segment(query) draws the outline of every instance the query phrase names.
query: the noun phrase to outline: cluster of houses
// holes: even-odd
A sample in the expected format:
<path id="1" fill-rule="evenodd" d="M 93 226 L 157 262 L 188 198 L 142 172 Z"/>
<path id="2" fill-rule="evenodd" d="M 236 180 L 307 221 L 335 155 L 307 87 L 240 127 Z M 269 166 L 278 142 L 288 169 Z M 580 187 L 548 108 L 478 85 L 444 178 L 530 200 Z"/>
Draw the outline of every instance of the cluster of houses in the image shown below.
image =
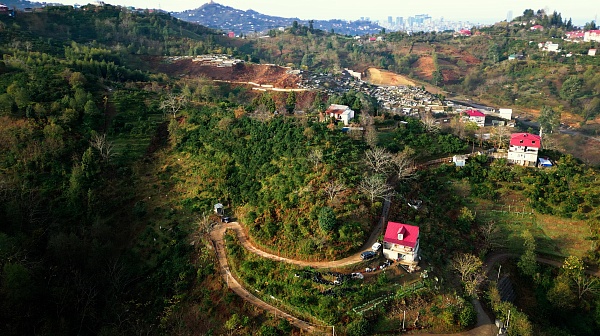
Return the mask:
<path id="1" fill-rule="evenodd" d="M 191 61 L 197 63 L 202 66 L 228 67 L 232 67 L 237 64 L 245 62 L 239 59 L 233 58 L 229 55 L 223 54 L 207 54 L 209 55 L 185 56 L 174 56 L 164 58 L 168 62 L 174 62 L 186 59 L 193 60 Z"/>

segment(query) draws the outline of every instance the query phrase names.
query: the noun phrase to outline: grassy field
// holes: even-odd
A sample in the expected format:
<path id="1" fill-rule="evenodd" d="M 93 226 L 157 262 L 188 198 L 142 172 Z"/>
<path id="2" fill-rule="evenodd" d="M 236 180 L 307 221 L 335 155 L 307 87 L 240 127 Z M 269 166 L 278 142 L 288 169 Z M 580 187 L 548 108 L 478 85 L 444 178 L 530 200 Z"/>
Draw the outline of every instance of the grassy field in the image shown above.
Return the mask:
<path id="1" fill-rule="evenodd" d="M 533 234 L 536 240 L 538 253 L 562 258 L 571 255 L 575 255 L 581 257 L 592 248 L 592 241 L 585 238 L 590 237 L 589 227 L 586 221 L 564 218 L 556 216 L 539 214 L 529 207 L 528 202 L 519 192 L 504 188 L 499 190 L 500 196 L 494 201 L 470 198 L 471 207 L 476 214 L 478 220 L 482 223 L 493 221 L 497 224 L 500 232 L 500 244 L 509 251 L 520 252 L 523 247 L 522 232 L 528 230 Z M 466 183 L 461 182 L 454 185 L 460 194 L 465 194 L 465 189 L 469 188 Z"/>

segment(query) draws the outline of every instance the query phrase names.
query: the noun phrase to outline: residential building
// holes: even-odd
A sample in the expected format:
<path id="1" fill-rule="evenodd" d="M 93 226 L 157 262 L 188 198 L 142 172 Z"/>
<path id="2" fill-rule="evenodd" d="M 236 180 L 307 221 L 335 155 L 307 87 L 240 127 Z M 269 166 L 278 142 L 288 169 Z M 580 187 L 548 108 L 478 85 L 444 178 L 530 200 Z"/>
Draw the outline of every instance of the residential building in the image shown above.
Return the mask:
<path id="1" fill-rule="evenodd" d="M 386 258 L 398 261 L 411 265 L 416 265 L 419 261 L 419 227 L 390 221 L 387 225 L 386 231 L 384 236 L 383 249 L 383 253 Z"/>
<path id="2" fill-rule="evenodd" d="M 332 104 L 325 112 L 325 114 L 334 119 L 343 122 L 345 126 L 349 125 L 350 120 L 354 118 L 354 111 L 347 106 L 343 105 Z"/>
<path id="3" fill-rule="evenodd" d="M 477 110 L 476 110 L 471 109 L 464 112 L 467 120 L 476 123 L 478 127 L 483 127 L 485 124 L 485 114 Z"/>
<path id="4" fill-rule="evenodd" d="M 513 133 L 511 136 L 507 159 L 512 163 L 525 166 L 535 166 L 538 158 L 538 152 L 541 147 L 541 138 L 540 136 L 528 133 Z"/>
<path id="5" fill-rule="evenodd" d="M 592 48 L 588 50 L 588 56 L 596 56 L 597 50 L 597 49 Z"/>
<path id="6" fill-rule="evenodd" d="M 456 167 L 462 167 L 466 165 L 467 156 L 465 155 L 454 155 L 452 160 Z"/>
<path id="7" fill-rule="evenodd" d="M 585 31 L 583 40 L 586 42 L 593 41 L 600 42 L 600 30 L 591 30 L 586 32 Z"/>
<path id="8" fill-rule="evenodd" d="M 503 119 L 510 120 L 512 119 L 512 109 L 500 108 L 499 111 L 499 117 Z"/>

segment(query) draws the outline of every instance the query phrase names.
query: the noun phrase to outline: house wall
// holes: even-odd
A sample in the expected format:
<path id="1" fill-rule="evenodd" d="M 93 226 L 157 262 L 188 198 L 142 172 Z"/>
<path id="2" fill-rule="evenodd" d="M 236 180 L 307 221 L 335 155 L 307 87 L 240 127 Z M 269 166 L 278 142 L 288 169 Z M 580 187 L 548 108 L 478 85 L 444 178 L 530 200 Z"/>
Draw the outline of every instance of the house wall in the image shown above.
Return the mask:
<path id="1" fill-rule="evenodd" d="M 537 158 L 538 154 L 537 150 L 533 151 L 530 151 L 526 152 L 522 150 L 518 151 L 513 150 L 511 145 L 511 148 L 508 153 L 507 159 L 512 162 L 517 164 L 526 165 L 533 165 L 537 162 Z"/>
<path id="2" fill-rule="evenodd" d="M 408 251 L 410 248 L 393 244 L 384 241 L 383 248 L 383 254 L 387 259 L 396 260 L 401 260 L 407 262 L 418 262 L 418 258 L 419 242 L 417 241 L 415 248 L 410 251 Z"/>

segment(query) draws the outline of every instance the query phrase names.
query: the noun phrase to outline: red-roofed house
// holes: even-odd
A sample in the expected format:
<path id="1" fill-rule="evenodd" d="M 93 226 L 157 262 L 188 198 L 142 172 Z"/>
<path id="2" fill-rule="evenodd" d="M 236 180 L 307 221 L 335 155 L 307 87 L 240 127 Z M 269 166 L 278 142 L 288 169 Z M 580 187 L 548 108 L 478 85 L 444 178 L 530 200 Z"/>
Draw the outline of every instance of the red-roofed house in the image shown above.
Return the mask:
<path id="1" fill-rule="evenodd" d="M 584 31 L 571 31 L 565 33 L 566 39 L 573 41 L 576 40 L 582 40 L 584 37 Z"/>
<path id="2" fill-rule="evenodd" d="M 583 38 L 585 42 L 594 41 L 600 42 L 600 30 L 591 30 L 584 33 L 584 38 Z"/>
<path id="3" fill-rule="evenodd" d="M 384 238 L 383 247 L 383 253 L 386 258 L 404 262 L 415 266 L 419 260 L 418 252 L 419 248 L 419 227 L 390 221 L 387 223 L 387 227 Z"/>
<path id="4" fill-rule="evenodd" d="M 477 126 L 482 127 L 485 125 L 485 114 L 477 110 L 470 109 L 470 110 L 465 111 L 465 119 L 466 119 L 477 124 Z"/>
<path id="5" fill-rule="evenodd" d="M 538 152 L 541 147 L 541 138 L 540 136 L 528 133 L 511 133 L 510 145 L 508 153 L 508 160 L 513 163 L 526 166 L 535 166 L 536 162 L 537 162 Z"/>
<path id="6" fill-rule="evenodd" d="M 325 114 L 329 116 L 330 118 L 334 118 L 337 120 L 343 121 L 346 126 L 348 125 L 350 120 L 354 118 L 354 111 L 347 106 L 345 105 L 341 105 L 333 104 L 329 106 L 329 107 L 325 112 Z"/>
<path id="7" fill-rule="evenodd" d="M 542 31 L 544 30 L 544 27 L 541 25 L 535 25 L 531 27 L 530 30 L 535 31 L 537 30 Z"/>
<path id="8" fill-rule="evenodd" d="M 471 34 L 472 34 L 470 30 L 466 29 L 462 29 L 458 31 L 456 35 L 461 36 L 471 36 Z"/>

